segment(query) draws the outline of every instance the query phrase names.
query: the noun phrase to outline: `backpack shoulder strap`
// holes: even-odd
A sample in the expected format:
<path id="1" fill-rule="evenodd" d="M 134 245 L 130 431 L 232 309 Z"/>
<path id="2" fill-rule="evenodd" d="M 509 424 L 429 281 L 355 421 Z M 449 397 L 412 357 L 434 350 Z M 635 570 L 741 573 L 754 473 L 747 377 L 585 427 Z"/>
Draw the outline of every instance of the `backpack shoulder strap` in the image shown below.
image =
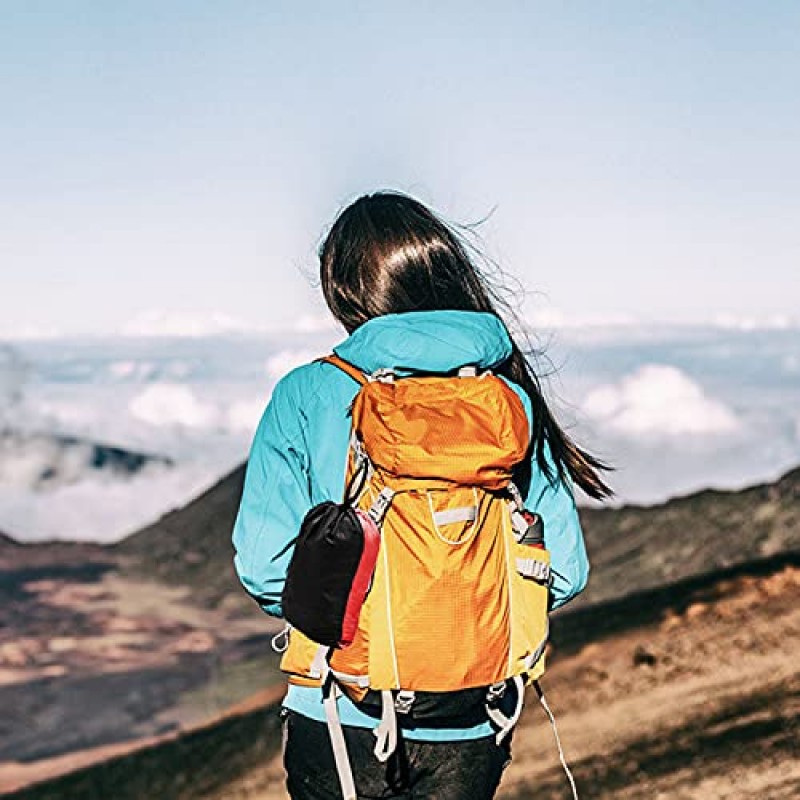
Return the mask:
<path id="1" fill-rule="evenodd" d="M 317 361 L 329 363 L 343 371 L 362 386 L 369 381 L 362 371 L 334 353 L 323 357 Z"/>

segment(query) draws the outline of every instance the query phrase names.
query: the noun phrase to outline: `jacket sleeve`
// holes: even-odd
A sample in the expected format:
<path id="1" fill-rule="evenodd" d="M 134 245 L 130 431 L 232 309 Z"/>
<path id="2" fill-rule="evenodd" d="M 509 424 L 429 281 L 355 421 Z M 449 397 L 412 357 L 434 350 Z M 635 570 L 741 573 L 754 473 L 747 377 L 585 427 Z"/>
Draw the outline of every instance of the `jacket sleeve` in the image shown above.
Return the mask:
<path id="1" fill-rule="evenodd" d="M 545 544 L 550 553 L 551 562 L 553 609 L 562 606 L 584 589 L 587 583 L 589 572 L 589 563 L 579 517 L 571 487 L 563 481 L 556 479 L 551 483 L 534 462 L 530 486 L 526 500 L 526 507 L 538 513 L 542 518 L 544 525 Z"/>
<path id="2" fill-rule="evenodd" d="M 293 400 L 288 375 L 277 384 L 255 434 L 246 471 L 243 493 L 233 532 L 234 566 L 244 588 L 259 604 L 267 614 L 282 617 L 281 597 L 288 565 L 301 522 L 311 504 L 308 477 L 308 459 L 299 404 Z"/>

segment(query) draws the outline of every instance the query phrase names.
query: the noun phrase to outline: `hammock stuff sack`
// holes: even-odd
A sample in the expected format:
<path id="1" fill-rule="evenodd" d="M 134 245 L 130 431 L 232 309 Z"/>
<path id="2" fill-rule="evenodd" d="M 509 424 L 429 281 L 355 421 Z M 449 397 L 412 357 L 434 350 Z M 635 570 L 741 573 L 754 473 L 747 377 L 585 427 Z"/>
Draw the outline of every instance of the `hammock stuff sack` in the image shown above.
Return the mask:
<path id="1" fill-rule="evenodd" d="M 333 648 L 349 646 L 355 637 L 361 610 L 370 586 L 379 550 L 380 534 L 377 526 L 367 513 L 346 503 L 327 501 L 311 508 L 304 518 L 288 569 L 282 600 L 284 615 L 289 624 L 317 643 Z"/>

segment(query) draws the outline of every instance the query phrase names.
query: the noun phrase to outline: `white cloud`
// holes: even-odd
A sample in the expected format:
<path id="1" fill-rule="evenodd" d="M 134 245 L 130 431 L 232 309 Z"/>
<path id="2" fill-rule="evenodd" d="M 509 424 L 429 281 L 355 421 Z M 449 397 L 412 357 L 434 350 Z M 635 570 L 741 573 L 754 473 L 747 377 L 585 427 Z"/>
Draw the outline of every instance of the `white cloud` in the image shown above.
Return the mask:
<path id="1" fill-rule="evenodd" d="M 119 361 L 112 363 L 109 367 L 109 372 L 112 377 L 116 379 L 122 380 L 136 377 L 140 365 L 134 361 Z"/>
<path id="2" fill-rule="evenodd" d="M 199 400 L 188 386 L 170 383 L 160 383 L 149 386 L 131 400 L 128 407 L 132 417 L 153 426 L 170 426 L 192 428 L 206 428 L 214 426 L 219 420 L 217 409 L 212 405 Z"/>
<path id="3" fill-rule="evenodd" d="M 175 467 L 146 469 L 132 477 L 87 468 L 81 448 L 69 450 L 70 461 L 57 459 L 45 446 L 17 453 L 19 460 L 0 464 L 0 530 L 27 539 L 55 536 L 104 539 L 120 536 L 188 499 L 244 458 L 273 381 L 297 365 L 329 351 L 334 336 L 283 332 L 260 342 L 223 337 L 213 343 L 203 340 L 70 340 L 0 349 L 0 427 L 35 434 L 59 433 L 171 458 Z M 565 363 L 558 377 L 558 394 L 569 404 L 585 402 L 575 434 L 578 440 L 616 466 L 611 479 L 622 500 L 652 502 L 709 485 L 733 487 L 769 478 L 800 463 L 800 387 L 797 380 L 800 330 L 730 335 L 719 329 L 674 329 L 629 327 L 586 335 L 579 329 L 563 329 L 552 352 L 556 363 Z M 35 486 L 42 465 L 56 465 L 63 481 L 49 481 L 45 491 Z M 703 380 L 704 369 L 714 376 L 713 392 Z M 82 370 L 70 370 L 79 361 Z"/>
<path id="4" fill-rule="evenodd" d="M 31 324 L 16 326 L 17 327 L 6 325 L 0 328 L 0 340 L 5 340 L 17 342 L 34 341 L 44 341 L 57 339 L 63 335 L 62 331 L 52 326 Z"/>
<path id="5" fill-rule="evenodd" d="M 287 349 L 278 352 L 267 359 L 266 366 L 266 370 L 269 376 L 276 379 L 281 377 L 296 367 L 309 362 L 320 356 L 320 352 L 307 349 Z"/>
<path id="6" fill-rule="evenodd" d="M 295 323 L 293 329 L 299 333 L 313 333 L 341 331 L 342 329 L 340 325 L 331 314 L 326 312 L 318 314 L 305 314 L 300 316 Z"/>
<path id="7" fill-rule="evenodd" d="M 228 402 L 219 397 L 216 402 L 204 402 L 187 385 L 170 383 L 157 383 L 149 386 L 130 400 L 128 407 L 130 415 L 134 420 L 159 428 L 193 429 L 198 436 L 206 435 L 212 430 L 222 435 L 230 434 L 236 436 L 243 434 L 249 436 L 254 432 L 266 405 L 266 400 L 262 397 L 238 399 Z"/>
<path id="8" fill-rule="evenodd" d="M 787 330 L 798 327 L 800 320 L 788 314 L 778 314 L 755 316 L 745 316 L 728 313 L 719 313 L 712 320 L 712 325 L 724 329 L 745 332 L 764 330 Z"/>
<path id="9" fill-rule="evenodd" d="M 148 361 L 126 360 L 122 360 L 111 363 L 108 367 L 109 376 L 114 380 L 119 381 L 143 382 L 151 379 L 156 376 L 158 369 L 156 364 Z"/>
<path id="10" fill-rule="evenodd" d="M 800 356 L 793 353 L 785 355 L 781 361 L 781 364 L 785 373 L 792 375 L 800 372 Z"/>
<path id="11" fill-rule="evenodd" d="M 255 431 L 265 407 L 265 402 L 262 400 L 251 400 L 249 401 L 237 401 L 231 404 L 227 412 L 226 419 L 228 431 L 236 432 L 241 432 L 251 434 Z"/>
<path id="12" fill-rule="evenodd" d="M 59 487 L 87 480 L 110 482 L 126 480 L 133 474 L 148 470 L 158 470 L 170 468 L 162 459 L 133 451 L 128 451 L 129 455 L 142 457 L 143 461 L 138 467 L 134 462 L 126 463 L 121 459 L 117 459 L 112 452 L 102 450 L 103 445 L 86 440 L 39 433 L 6 430 L 0 432 L 0 486 L 36 491 L 53 491 Z M 98 455 L 104 455 L 105 459 L 98 459 Z"/>
<path id="13" fill-rule="evenodd" d="M 0 434 L 0 485 L 4 485 L 31 489 L 37 487 L 46 475 L 52 475 L 57 479 L 64 482 L 74 482 L 91 469 L 92 450 L 88 443 L 76 443 L 71 446 L 66 446 L 54 437 L 15 435 L 8 431 Z"/>
<path id="14" fill-rule="evenodd" d="M 641 321 L 628 314 L 584 315 L 575 315 L 553 306 L 546 306 L 530 311 L 526 316 L 526 322 L 534 329 L 565 329 L 595 327 L 608 327 L 612 328 L 627 327 L 641 324 Z"/>
<path id="15" fill-rule="evenodd" d="M 0 530 L 24 541 L 59 539 L 113 542 L 151 522 L 170 509 L 181 506 L 195 497 L 218 478 L 221 469 L 216 465 L 187 464 L 174 469 L 159 468 L 145 469 L 135 476 L 124 480 L 111 480 L 101 477 L 89 477 L 72 484 L 59 486 L 49 492 L 21 491 L 20 487 L 0 485 Z"/>
<path id="16" fill-rule="evenodd" d="M 147 310 L 139 314 L 123 326 L 122 331 L 123 335 L 131 337 L 170 337 L 195 338 L 238 333 L 252 332 L 254 328 L 237 319 L 219 311 L 204 313 L 200 312 L 180 311 Z"/>
<path id="17" fill-rule="evenodd" d="M 582 405 L 582 410 L 594 420 L 625 436 L 634 437 L 642 436 L 658 438 L 691 435 L 719 435 L 733 433 L 739 429 L 739 422 L 734 413 L 722 403 L 706 394 L 700 385 L 679 369 L 670 365 L 648 364 L 642 366 L 616 383 L 602 385 L 589 392 Z"/>

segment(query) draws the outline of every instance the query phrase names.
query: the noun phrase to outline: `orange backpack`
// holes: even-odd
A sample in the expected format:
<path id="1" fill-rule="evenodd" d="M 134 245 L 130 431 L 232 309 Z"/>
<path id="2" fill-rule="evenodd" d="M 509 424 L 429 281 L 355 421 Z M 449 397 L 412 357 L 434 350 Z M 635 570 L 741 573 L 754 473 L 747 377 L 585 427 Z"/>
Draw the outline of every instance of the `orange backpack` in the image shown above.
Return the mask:
<path id="1" fill-rule="evenodd" d="M 355 639 L 349 646 L 330 650 L 292 628 L 281 666 L 295 685 L 322 685 L 328 719 L 345 797 L 355 796 L 351 784 L 342 776 L 343 740 L 334 701 L 339 690 L 361 705 L 378 698 L 377 756 L 384 761 L 394 751 L 397 740 L 397 714 L 424 720 L 425 716 L 414 712 L 467 691 L 478 696 L 499 729 L 498 741 L 510 731 L 522 710 L 523 683 L 535 681 L 544 671 L 544 652 L 548 634 L 549 556 L 542 543 L 526 544 L 531 517 L 524 517 L 521 499 L 512 482 L 512 470 L 529 455 L 530 435 L 525 407 L 517 394 L 501 377 L 466 366 L 455 375 L 397 375 L 389 368 L 367 376 L 335 355 L 322 359 L 338 367 L 362 385 L 351 406 L 352 432 L 345 485 L 359 485 L 354 504 L 377 521 L 382 536 L 372 585 L 362 608 Z M 517 683 L 518 698 L 512 715 L 501 714 L 495 703 L 510 682 Z"/>

